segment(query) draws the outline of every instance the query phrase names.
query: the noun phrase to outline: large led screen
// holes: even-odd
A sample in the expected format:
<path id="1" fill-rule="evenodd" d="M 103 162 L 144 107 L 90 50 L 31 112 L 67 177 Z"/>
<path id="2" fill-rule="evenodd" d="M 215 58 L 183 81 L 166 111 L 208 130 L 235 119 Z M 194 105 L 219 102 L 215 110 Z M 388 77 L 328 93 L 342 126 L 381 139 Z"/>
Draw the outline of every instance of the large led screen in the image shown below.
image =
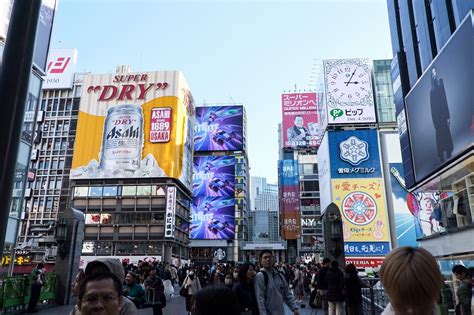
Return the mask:
<path id="1" fill-rule="evenodd" d="M 195 151 L 238 151 L 243 150 L 243 106 L 214 106 L 210 107 L 196 107 L 196 117 L 194 145 Z"/>
<path id="2" fill-rule="evenodd" d="M 233 239 L 235 227 L 234 222 L 235 202 L 235 198 L 209 197 L 194 197 L 193 202 L 191 216 L 190 235 L 190 239 Z"/>
<path id="3" fill-rule="evenodd" d="M 470 14 L 452 37 L 420 79 L 406 98 L 406 106 L 416 181 L 421 181 L 454 159 L 473 146 L 474 140 L 474 73 L 474 31 Z"/>
<path id="4" fill-rule="evenodd" d="M 194 157 L 193 191 L 194 197 L 204 197 L 208 196 L 213 197 L 228 197 L 235 198 L 235 157 L 229 156 L 203 156 L 201 157 Z"/>

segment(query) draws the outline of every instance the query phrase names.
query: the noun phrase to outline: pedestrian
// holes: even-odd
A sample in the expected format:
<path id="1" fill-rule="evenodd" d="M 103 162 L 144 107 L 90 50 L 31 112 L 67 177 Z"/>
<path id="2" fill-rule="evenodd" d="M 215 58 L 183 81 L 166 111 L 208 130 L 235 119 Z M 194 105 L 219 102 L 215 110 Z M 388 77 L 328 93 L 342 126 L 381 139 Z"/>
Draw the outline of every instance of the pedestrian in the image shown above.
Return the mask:
<path id="1" fill-rule="evenodd" d="M 286 303 L 294 315 L 299 315 L 299 311 L 294 297 L 290 290 L 287 282 L 282 274 L 273 267 L 273 253 L 269 250 L 264 250 L 260 253 L 259 262 L 262 267 L 255 277 L 255 292 L 257 300 L 257 304 L 260 314 L 260 315 L 275 314 L 284 314 L 284 303 Z"/>
<path id="2" fill-rule="evenodd" d="M 233 286 L 234 286 L 234 282 L 233 275 L 231 272 L 227 272 L 225 275 L 224 280 L 224 286 L 232 290 Z"/>
<path id="3" fill-rule="evenodd" d="M 328 307 L 329 315 L 344 315 L 344 296 L 343 292 L 344 286 L 344 276 L 342 271 L 339 267 L 339 264 L 337 260 L 333 260 L 331 263 L 331 267 L 327 273 L 327 280 L 328 288 L 327 293 Z"/>
<path id="4" fill-rule="evenodd" d="M 44 265 L 43 263 L 39 263 L 36 268 L 32 271 L 32 283 L 30 291 L 30 298 L 28 306 L 28 312 L 33 313 L 34 313 L 38 312 L 37 307 L 37 305 L 39 301 L 41 289 L 43 287 L 45 280 L 44 269 Z"/>
<path id="5" fill-rule="evenodd" d="M 239 267 L 238 277 L 237 275 L 238 282 L 234 285 L 233 290 L 234 294 L 235 294 L 239 304 L 241 313 L 247 315 L 259 315 L 256 299 L 254 285 L 254 280 L 256 273 L 254 264 L 249 263 L 245 263 Z"/>
<path id="6" fill-rule="evenodd" d="M 443 278 L 435 258 L 425 249 L 418 247 L 407 247 L 395 248 L 388 254 L 383 263 L 380 272 L 381 282 L 388 297 L 390 302 L 384 310 L 383 315 L 404 314 L 430 315 L 435 312 L 436 302 L 439 298 L 440 293 L 443 285 Z"/>
<path id="7" fill-rule="evenodd" d="M 294 290 L 296 298 L 297 303 L 301 303 L 303 298 L 304 292 L 303 284 L 304 280 L 304 276 L 300 265 L 298 265 L 294 267 L 294 278 L 292 283 Z"/>
<path id="8" fill-rule="evenodd" d="M 123 287 L 123 295 L 127 297 L 129 299 L 135 304 L 137 308 L 141 308 L 141 307 L 145 302 L 146 298 L 145 297 L 145 292 L 143 287 L 138 283 L 137 284 L 138 276 L 138 275 L 132 272 L 129 272 L 125 278 L 125 284 Z"/>
<path id="9" fill-rule="evenodd" d="M 323 309 L 324 310 L 326 314 L 328 310 L 327 289 L 328 291 L 327 272 L 328 272 L 331 260 L 328 258 L 324 258 L 322 263 L 322 267 L 320 269 L 318 273 L 317 281 L 317 285 L 318 293 L 321 297 Z"/>
<path id="10" fill-rule="evenodd" d="M 222 267 L 221 265 L 217 265 L 216 269 L 211 273 L 210 283 L 213 285 L 222 284 L 224 284 L 224 274 L 222 271 Z"/>
<path id="11" fill-rule="evenodd" d="M 114 274 L 108 273 L 96 273 L 86 277 L 81 284 L 79 291 L 79 296 L 78 309 L 82 315 L 93 315 L 98 314 L 111 315 L 115 315 L 120 313 L 123 298 L 121 284 L 118 278 Z"/>
<path id="12" fill-rule="evenodd" d="M 344 296 L 348 315 L 363 315 L 362 310 L 362 304 L 361 281 L 358 275 L 355 265 L 351 263 L 351 264 L 346 265 L 345 269 L 344 280 L 344 289 L 345 293 Z"/>
<path id="13" fill-rule="evenodd" d="M 125 276 L 123 267 L 119 259 L 115 258 L 101 258 L 88 263 L 84 271 L 86 277 L 96 274 L 112 273 L 118 280 L 119 278 L 121 285 L 124 280 Z M 119 315 L 138 315 L 138 311 L 134 303 L 124 296 L 121 300 L 120 310 Z M 76 306 L 70 313 L 70 315 L 82 315 L 77 304 Z"/>
<path id="14" fill-rule="evenodd" d="M 194 301 L 194 296 L 201 290 L 201 286 L 200 282 L 198 278 L 195 274 L 194 270 L 191 270 L 183 282 L 183 286 L 187 292 L 186 297 L 186 310 L 188 313 L 192 312 L 192 308 Z"/>
<path id="15" fill-rule="evenodd" d="M 456 290 L 456 295 L 457 299 L 456 310 L 455 308 L 456 315 L 471 315 L 471 298 L 472 292 L 471 285 L 472 287 L 471 280 L 471 275 L 468 276 L 468 271 L 466 267 L 462 265 L 456 265 L 452 268 L 452 272 L 457 280 L 459 281 L 459 285 Z"/>
<path id="16" fill-rule="evenodd" d="M 198 292 L 195 297 L 194 304 L 195 315 L 220 315 L 224 314 L 229 315 L 240 315 L 239 305 L 237 301 L 236 297 L 230 289 L 222 285 L 215 285 L 213 286 L 209 286 Z"/>
<path id="17" fill-rule="evenodd" d="M 143 284 L 146 291 L 152 299 L 147 301 L 152 303 L 153 315 L 163 315 L 162 310 L 166 305 L 166 298 L 164 294 L 164 287 L 162 279 L 157 275 L 157 270 L 154 268 L 150 270 L 149 276 L 145 280 Z"/>

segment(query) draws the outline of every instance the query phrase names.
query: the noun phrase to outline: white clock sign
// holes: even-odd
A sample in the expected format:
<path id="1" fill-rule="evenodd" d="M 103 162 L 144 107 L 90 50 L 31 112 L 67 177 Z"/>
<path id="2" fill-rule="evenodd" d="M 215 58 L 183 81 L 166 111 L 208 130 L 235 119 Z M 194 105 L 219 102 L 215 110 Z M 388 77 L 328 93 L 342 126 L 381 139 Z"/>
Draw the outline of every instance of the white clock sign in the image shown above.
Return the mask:
<path id="1" fill-rule="evenodd" d="M 336 60 L 325 60 L 324 64 L 325 84 L 326 88 L 328 123 L 333 124 L 351 124 L 372 123 L 376 122 L 376 118 L 371 77 L 371 67 L 368 59 L 338 59 Z"/>

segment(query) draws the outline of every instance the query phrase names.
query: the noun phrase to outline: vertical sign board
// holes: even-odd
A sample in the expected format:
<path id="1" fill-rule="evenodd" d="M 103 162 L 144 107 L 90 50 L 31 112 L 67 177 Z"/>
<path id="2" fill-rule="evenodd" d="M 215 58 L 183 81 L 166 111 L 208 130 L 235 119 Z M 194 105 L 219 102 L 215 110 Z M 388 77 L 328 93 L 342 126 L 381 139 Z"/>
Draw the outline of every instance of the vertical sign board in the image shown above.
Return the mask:
<path id="1" fill-rule="evenodd" d="M 346 258 L 360 267 L 373 266 L 378 266 L 381 260 L 391 249 L 389 224 L 386 206 L 385 189 L 382 174 L 380 159 L 378 135 L 375 129 L 363 130 L 333 131 L 328 133 L 331 162 L 330 168 L 332 195 L 332 201 L 340 208 L 343 220 L 344 247 Z"/>
<path id="2" fill-rule="evenodd" d="M 283 147 L 288 148 L 302 148 L 315 147 L 319 146 L 321 136 L 318 124 L 318 98 L 316 93 L 292 93 L 290 94 L 282 94 L 282 121 L 283 143 Z"/>
<path id="3" fill-rule="evenodd" d="M 323 214 L 327 207 L 332 202 L 331 195 L 331 176 L 330 172 L 331 162 L 329 152 L 329 133 L 331 132 L 326 132 L 319 148 L 317 153 L 318 155 L 318 170 L 320 193 L 320 198 L 321 214 Z"/>
<path id="4" fill-rule="evenodd" d="M 279 160 L 280 191 L 281 231 L 282 239 L 289 240 L 299 239 L 301 233 L 301 216 L 300 211 L 299 184 L 298 161 L 294 160 Z"/>
<path id="5" fill-rule="evenodd" d="M 167 189 L 166 196 L 166 200 L 165 223 L 165 237 L 168 238 L 174 238 L 175 220 L 176 198 L 176 187 L 172 186 L 168 186 Z"/>

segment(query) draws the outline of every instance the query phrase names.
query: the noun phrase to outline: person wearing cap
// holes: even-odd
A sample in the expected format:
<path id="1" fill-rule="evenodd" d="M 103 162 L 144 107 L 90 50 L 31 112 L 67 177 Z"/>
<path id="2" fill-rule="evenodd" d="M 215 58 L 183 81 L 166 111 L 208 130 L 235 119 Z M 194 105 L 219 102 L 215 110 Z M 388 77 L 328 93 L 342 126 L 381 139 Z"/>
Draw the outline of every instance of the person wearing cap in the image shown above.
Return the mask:
<path id="1" fill-rule="evenodd" d="M 191 270 L 183 282 L 183 287 L 187 290 L 186 301 L 186 310 L 189 314 L 192 310 L 192 306 L 194 302 L 194 297 L 197 292 L 201 290 L 201 285 L 199 279 L 195 274 L 194 270 Z"/>
<path id="2" fill-rule="evenodd" d="M 88 263 L 84 271 L 86 277 L 93 274 L 102 273 L 111 273 L 114 275 L 123 283 L 125 276 L 124 270 L 122 264 L 119 259 L 115 258 L 101 258 Z M 137 309 L 133 302 L 124 296 L 121 300 L 121 303 L 119 315 L 137 315 L 139 314 Z M 81 315 L 80 309 L 76 306 L 70 313 L 70 315 Z"/>

